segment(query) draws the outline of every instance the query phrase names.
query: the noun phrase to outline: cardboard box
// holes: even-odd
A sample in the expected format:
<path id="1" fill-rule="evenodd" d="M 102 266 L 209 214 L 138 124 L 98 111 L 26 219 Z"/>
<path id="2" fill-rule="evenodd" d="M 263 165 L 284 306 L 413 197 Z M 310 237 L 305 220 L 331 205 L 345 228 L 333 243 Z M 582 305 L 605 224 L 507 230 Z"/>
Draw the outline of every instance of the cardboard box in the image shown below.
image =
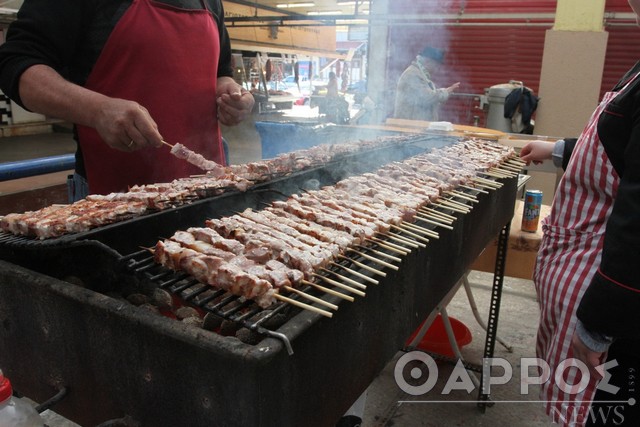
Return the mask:
<path id="1" fill-rule="evenodd" d="M 538 229 L 536 233 L 521 231 L 522 216 L 524 205 L 523 201 L 519 200 L 516 203 L 514 216 L 511 223 L 510 234 L 506 258 L 505 276 L 527 279 L 532 279 L 536 259 L 542 236 L 541 225 L 543 218 L 549 215 L 550 211 L 550 206 L 542 205 Z M 494 273 L 497 248 L 497 238 L 491 242 L 474 262 L 470 269 Z"/>

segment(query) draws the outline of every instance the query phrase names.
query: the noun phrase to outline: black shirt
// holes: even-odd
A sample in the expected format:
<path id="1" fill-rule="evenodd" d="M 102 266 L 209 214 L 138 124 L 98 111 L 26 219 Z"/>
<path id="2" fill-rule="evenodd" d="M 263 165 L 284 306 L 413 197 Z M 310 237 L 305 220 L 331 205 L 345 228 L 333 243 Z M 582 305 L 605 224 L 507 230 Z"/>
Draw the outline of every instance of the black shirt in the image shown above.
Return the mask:
<path id="1" fill-rule="evenodd" d="M 17 15 L 17 20 L 10 25 L 6 37 L 6 42 L 0 46 L 0 89 L 10 98 L 20 105 L 24 107 L 19 94 L 19 79 L 23 72 L 32 65 L 43 64 L 54 69 L 71 82 L 84 86 L 112 31 L 133 0 L 25 0 Z M 220 44 L 220 53 L 217 77 L 233 76 L 230 41 L 224 22 L 224 12 L 221 0 L 155 0 L 153 1 L 184 9 L 207 9 L 211 12 L 219 30 Z M 76 172 L 86 177 L 82 156 L 78 148 L 76 155 Z"/>

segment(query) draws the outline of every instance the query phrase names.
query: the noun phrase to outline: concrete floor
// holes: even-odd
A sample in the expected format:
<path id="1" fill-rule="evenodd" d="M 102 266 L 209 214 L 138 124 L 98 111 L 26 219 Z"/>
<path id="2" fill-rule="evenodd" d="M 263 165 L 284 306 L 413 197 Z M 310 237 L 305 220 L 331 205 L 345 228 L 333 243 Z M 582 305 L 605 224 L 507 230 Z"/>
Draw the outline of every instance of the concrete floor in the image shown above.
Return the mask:
<path id="1" fill-rule="evenodd" d="M 458 390 L 445 395 L 441 391 L 451 376 L 453 365 L 445 363 L 438 364 L 437 382 L 430 392 L 423 395 L 413 396 L 404 392 L 393 378 L 398 359 L 404 354 L 401 350 L 389 363 L 368 389 L 363 422 L 363 427 L 426 427 L 455 426 L 534 427 L 551 425 L 538 401 L 537 389 L 531 386 L 530 393 L 523 395 L 520 391 L 520 360 L 524 357 L 535 357 L 535 337 L 538 319 L 538 307 L 532 281 L 506 277 L 505 281 L 497 334 L 513 348 L 512 353 L 496 342 L 495 357 L 505 358 L 513 368 L 513 378 L 504 385 L 494 385 L 491 395 L 494 404 L 483 412 L 477 406 L 477 387 L 470 393 Z M 74 145 L 68 133 L 56 133 L 43 135 L 5 138 L 0 138 L 0 163 L 37 157 L 74 152 Z M 465 290 L 460 289 L 447 308 L 449 316 L 461 321 L 469 328 L 472 334 L 472 342 L 462 348 L 462 355 L 466 361 L 475 364 L 480 364 L 485 343 L 485 333 L 473 316 Z M 222 130 L 230 145 L 231 164 L 259 160 L 261 156 L 259 137 L 253 124 L 249 123 L 243 127 Z M 486 319 L 489 307 L 493 274 L 473 270 L 468 277 L 482 319 Z M 62 178 L 56 177 L 38 177 L 0 183 L 0 195 L 39 185 L 46 185 Z M 48 427 L 78 427 L 78 425 L 57 415 L 50 410 L 42 414 Z M 279 118 L 259 116 L 259 120 Z M 291 118 L 286 116 L 279 116 L 283 121 Z"/>
<path id="2" fill-rule="evenodd" d="M 529 394 L 523 395 L 520 391 L 520 359 L 526 357 L 535 357 L 535 340 L 538 318 L 538 306 L 532 281 L 507 277 L 504 281 L 501 306 L 498 325 L 498 336 L 512 348 L 512 353 L 496 342 L 494 357 L 506 359 L 513 368 L 513 378 L 504 385 L 494 385 L 491 392 L 492 407 L 486 407 L 484 413 L 477 407 L 478 389 L 474 388 L 472 392 L 454 391 L 447 395 L 442 392 L 453 371 L 453 364 L 438 364 L 438 381 L 428 394 L 416 396 L 404 393 L 393 378 L 397 360 L 403 353 L 398 353 L 369 388 L 368 393 L 363 427 L 403 427 L 478 426 L 507 427 L 521 426 L 534 427 L 551 425 L 540 404 L 534 401 L 539 400 L 538 387 L 531 387 Z M 448 316 L 463 322 L 472 332 L 472 342 L 460 350 L 466 362 L 481 364 L 485 341 L 485 332 L 474 318 L 465 289 L 460 289 L 447 307 Z M 471 270 L 468 276 L 473 295 L 482 319 L 486 322 L 490 302 L 493 274 Z M 499 370 L 494 376 L 502 375 Z"/>

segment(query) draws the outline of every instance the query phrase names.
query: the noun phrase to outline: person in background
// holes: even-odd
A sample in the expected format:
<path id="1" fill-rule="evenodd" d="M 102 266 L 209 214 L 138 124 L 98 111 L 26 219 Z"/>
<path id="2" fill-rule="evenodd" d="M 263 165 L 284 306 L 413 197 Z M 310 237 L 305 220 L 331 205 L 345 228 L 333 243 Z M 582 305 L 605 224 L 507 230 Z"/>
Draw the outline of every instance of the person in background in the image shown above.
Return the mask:
<path id="1" fill-rule="evenodd" d="M 339 95 L 338 80 L 335 72 L 331 71 L 329 74 L 329 81 L 327 85 L 327 91 L 326 96 L 329 97 L 338 97 Z"/>
<path id="2" fill-rule="evenodd" d="M 395 100 L 394 118 L 429 121 L 438 121 L 440 105 L 448 100 L 451 93 L 458 89 L 461 83 L 457 82 L 446 88 L 438 88 L 432 80 L 432 75 L 442 64 L 444 60 L 444 51 L 428 46 L 423 49 L 416 57 L 414 61 L 404 70 L 398 82 Z"/>
<path id="3" fill-rule="evenodd" d="M 75 201 L 91 193 L 102 194 L 125 191 L 132 185 L 163 182 L 203 172 L 188 163 L 173 156 L 163 141 L 182 144 L 209 159 L 224 164 L 224 152 L 218 124 L 235 125 L 250 115 L 254 102 L 252 95 L 233 80 L 230 43 L 224 20 L 222 0 L 92 0 L 25 0 L 0 47 L 0 87 L 7 96 L 28 110 L 73 123 L 77 147 L 75 175 L 70 181 Z"/>
<path id="4" fill-rule="evenodd" d="M 335 72 L 331 71 L 329 74 L 329 81 L 327 85 L 327 92 L 323 104 L 319 110 L 320 113 L 325 115 L 327 121 L 338 124 L 345 124 L 349 122 L 350 118 L 349 105 L 342 95 L 340 96 L 338 88 L 338 80 Z"/>
<path id="5" fill-rule="evenodd" d="M 640 425 L 640 388 L 637 384 L 640 362 L 640 277 L 634 268 L 640 264 L 640 119 L 640 63 L 637 63 L 603 98 L 571 151 L 568 143 L 561 149 L 556 144 L 533 141 L 522 147 L 521 158 L 528 162 L 536 162 L 562 152 L 566 168 L 555 195 L 550 214 L 542 223 L 543 236 L 534 273 L 534 279 L 541 311 L 537 342 L 537 354 L 551 366 L 550 379 L 541 386 L 542 398 L 553 421 L 573 426 L 612 425 Z M 628 0 L 631 7 L 640 21 L 640 0 Z M 555 378 L 558 371 L 566 383 L 575 387 L 559 387 Z M 563 366 L 575 358 L 583 364 L 581 369 Z"/>

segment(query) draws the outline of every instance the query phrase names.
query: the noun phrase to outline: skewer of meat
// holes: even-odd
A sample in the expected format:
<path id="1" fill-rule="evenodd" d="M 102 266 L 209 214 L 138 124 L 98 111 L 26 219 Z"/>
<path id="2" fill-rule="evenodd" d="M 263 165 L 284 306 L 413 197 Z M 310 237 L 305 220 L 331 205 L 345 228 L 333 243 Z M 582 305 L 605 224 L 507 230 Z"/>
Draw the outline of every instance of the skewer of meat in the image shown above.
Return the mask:
<path id="1" fill-rule="evenodd" d="M 180 159 L 182 159 L 205 171 L 213 176 L 222 176 L 226 175 L 226 170 L 223 166 L 213 161 L 207 159 L 202 155 L 191 150 L 182 144 L 180 143 L 170 144 L 163 140 L 163 144 L 171 147 L 171 154 Z"/>
<path id="2" fill-rule="evenodd" d="M 194 250 L 182 247 L 179 243 L 165 240 L 157 242 L 154 252 L 154 259 L 159 263 L 177 271 L 185 271 L 201 282 L 215 286 L 237 295 L 256 301 L 262 307 L 267 307 L 273 303 L 274 293 L 273 287 L 268 281 L 246 272 L 236 265 L 230 263 L 219 257 L 202 254 Z"/>

